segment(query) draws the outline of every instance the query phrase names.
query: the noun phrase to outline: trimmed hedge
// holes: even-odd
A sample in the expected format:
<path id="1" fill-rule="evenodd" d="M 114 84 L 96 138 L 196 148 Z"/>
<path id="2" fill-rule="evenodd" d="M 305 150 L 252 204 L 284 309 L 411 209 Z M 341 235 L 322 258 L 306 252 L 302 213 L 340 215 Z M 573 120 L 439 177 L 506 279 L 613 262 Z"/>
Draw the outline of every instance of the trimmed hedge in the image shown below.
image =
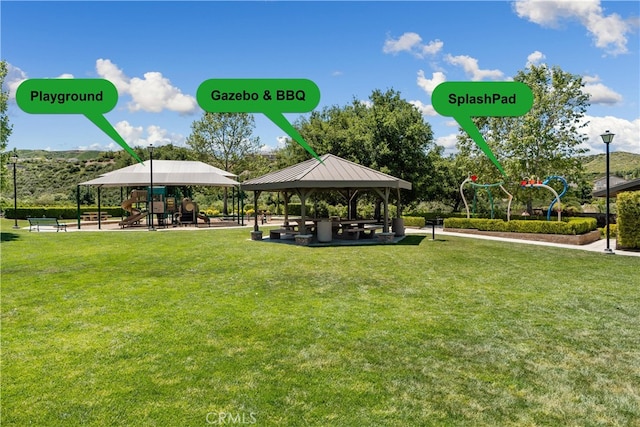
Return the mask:
<path id="1" fill-rule="evenodd" d="M 5 218 L 10 219 L 20 219 L 25 220 L 29 217 L 35 218 L 42 217 L 62 219 L 77 219 L 77 207 L 25 207 L 23 208 L 18 208 L 15 212 L 13 208 L 5 208 Z M 123 215 L 123 209 L 120 207 L 101 207 L 101 212 L 115 217 L 119 217 Z M 97 212 L 98 210 L 97 206 L 91 207 L 81 206 L 80 213 L 87 212 Z"/>
<path id="2" fill-rule="evenodd" d="M 425 219 L 424 217 L 402 216 L 403 221 L 405 227 L 417 227 L 421 228 L 425 226 Z"/>
<path id="3" fill-rule="evenodd" d="M 618 248 L 633 249 L 640 249 L 640 190 L 633 192 L 625 192 L 617 194 L 617 239 L 616 244 Z"/>
<path id="4" fill-rule="evenodd" d="M 444 228 L 476 229 L 482 231 L 511 232 L 549 234 L 573 235 L 584 234 L 594 230 L 598 227 L 596 220 L 592 218 L 570 218 L 564 221 L 516 220 L 507 222 L 499 219 L 455 218 L 448 218 L 444 220 Z"/>

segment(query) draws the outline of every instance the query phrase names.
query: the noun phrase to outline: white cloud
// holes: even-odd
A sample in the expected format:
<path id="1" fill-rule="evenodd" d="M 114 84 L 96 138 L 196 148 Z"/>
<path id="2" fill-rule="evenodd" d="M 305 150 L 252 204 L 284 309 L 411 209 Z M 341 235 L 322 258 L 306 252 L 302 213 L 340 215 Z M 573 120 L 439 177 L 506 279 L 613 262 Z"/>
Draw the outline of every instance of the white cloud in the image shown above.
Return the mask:
<path id="1" fill-rule="evenodd" d="M 426 45 L 422 45 L 422 54 L 425 55 L 434 55 L 441 51 L 444 44 L 441 40 L 435 39 L 437 40 L 431 41 Z"/>
<path id="2" fill-rule="evenodd" d="M 133 126 L 127 121 L 119 121 L 114 127 L 126 142 L 131 146 L 137 146 L 146 147 L 152 144 L 155 146 L 160 146 L 168 144 L 181 145 L 185 143 L 185 137 L 179 134 L 169 133 L 167 130 L 155 125 L 151 125 L 146 128 L 146 130 L 141 126 Z"/>
<path id="3" fill-rule="evenodd" d="M 597 47 L 603 49 L 608 53 L 614 55 L 627 52 L 627 41 L 626 34 L 632 31 L 632 25 L 617 14 L 605 16 L 599 0 L 547 0 L 543 1 L 535 0 L 519 0 L 514 3 L 514 9 L 518 16 L 545 27 L 558 28 L 562 20 L 577 20 L 584 26 L 593 37 Z"/>
<path id="4" fill-rule="evenodd" d="M 442 137 L 435 138 L 435 142 L 436 144 L 445 148 L 445 154 L 450 154 L 456 152 L 457 150 L 456 146 L 458 133 L 453 133 Z"/>
<path id="5" fill-rule="evenodd" d="M 114 64 L 108 59 L 98 59 L 96 62 L 96 70 L 99 75 L 113 83 L 118 91 L 119 96 L 128 93 L 130 79 Z"/>
<path id="6" fill-rule="evenodd" d="M 171 85 L 170 81 L 162 76 L 160 72 L 146 72 L 143 79 L 135 77 L 131 79 L 130 83 L 129 92 L 133 98 L 130 104 L 130 110 L 135 111 L 141 110 L 151 112 L 160 112 L 165 109 L 182 113 L 187 113 L 194 112 L 198 106 L 195 98 L 184 94 L 177 88 Z"/>
<path id="7" fill-rule="evenodd" d="M 542 60 L 546 59 L 546 57 L 542 52 L 536 50 L 536 51 L 532 52 L 527 58 L 527 66 L 534 65 L 538 65 Z"/>
<path id="8" fill-rule="evenodd" d="M 385 41 L 383 48 L 383 53 L 394 54 L 402 52 L 408 52 L 419 58 L 423 58 L 424 56 L 437 54 L 442 48 L 444 44 L 442 41 L 436 39 L 426 44 L 422 44 L 422 39 L 419 34 L 412 32 L 406 32 L 397 39 L 389 38 Z"/>
<path id="9" fill-rule="evenodd" d="M 438 114 L 437 113 L 432 105 L 428 105 L 423 103 L 419 100 L 410 100 L 412 101 L 408 101 L 408 102 L 416 107 L 420 111 L 422 115 L 429 116 L 435 116 Z"/>
<path id="10" fill-rule="evenodd" d="M 403 51 L 411 52 L 416 46 L 421 45 L 422 39 L 417 33 L 411 32 L 405 32 L 400 38 L 396 39 L 388 38 L 385 42 L 383 48 L 383 52 L 386 53 L 396 54 Z"/>
<path id="11" fill-rule="evenodd" d="M 159 72 L 146 72 L 142 78 L 135 77 L 130 78 L 125 75 L 123 71 L 109 60 L 99 59 L 96 63 L 96 71 L 102 77 L 114 83 L 120 95 L 127 94 L 131 95 L 132 100 L 128 105 L 130 111 L 144 111 L 157 113 L 166 110 L 174 111 L 183 114 L 194 113 L 199 108 L 196 99 L 189 95 L 184 94 Z"/>
<path id="12" fill-rule="evenodd" d="M 431 95 L 436 86 L 446 81 L 446 75 L 442 72 L 436 72 L 432 73 L 432 78 L 430 79 L 426 78 L 423 70 L 419 70 L 417 74 L 418 74 L 417 81 L 418 86 L 430 95 Z"/>
<path id="13" fill-rule="evenodd" d="M 499 80 L 504 78 L 504 73 L 499 70 L 480 69 L 478 63 L 477 59 L 464 55 L 453 56 L 449 54 L 444 59 L 452 65 L 460 66 L 464 69 L 465 73 L 470 77 L 472 81 L 479 81 L 485 79 Z"/>
<path id="14" fill-rule="evenodd" d="M 73 79 L 74 77 L 74 75 L 69 73 L 64 73 L 59 76 L 56 78 L 63 79 Z"/>
<path id="15" fill-rule="evenodd" d="M 333 71 L 331 74 L 332 77 L 338 77 L 343 75 L 344 74 L 342 71 L 338 70 L 335 70 L 337 71 Z"/>
<path id="16" fill-rule="evenodd" d="M 594 104 L 607 104 L 611 105 L 622 101 L 622 95 L 607 87 L 604 84 L 600 83 L 600 78 L 597 76 L 584 76 L 583 81 L 585 84 L 582 91 L 590 95 L 589 103 Z"/>
<path id="17" fill-rule="evenodd" d="M 22 82 L 28 78 L 26 73 L 19 68 L 7 62 L 7 74 L 3 83 L 3 89 L 8 92 L 10 100 L 15 100 L 15 96 L 17 88 Z"/>
<path id="18" fill-rule="evenodd" d="M 128 144 L 135 145 L 143 145 L 144 143 L 142 137 L 144 130 L 142 126 L 133 127 L 128 121 L 120 121 L 115 124 L 114 127 L 118 133 Z"/>
<path id="19" fill-rule="evenodd" d="M 632 121 L 616 117 L 608 116 L 601 117 L 591 116 L 585 116 L 583 120 L 589 124 L 583 129 L 588 138 L 583 147 L 588 149 L 592 154 L 603 153 L 606 149 L 604 144 L 600 135 L 604 133 L 608 130 L 616 135 L 610 145 L 610 151 L 622 151 L 640 154 L 640 117 Z"/>

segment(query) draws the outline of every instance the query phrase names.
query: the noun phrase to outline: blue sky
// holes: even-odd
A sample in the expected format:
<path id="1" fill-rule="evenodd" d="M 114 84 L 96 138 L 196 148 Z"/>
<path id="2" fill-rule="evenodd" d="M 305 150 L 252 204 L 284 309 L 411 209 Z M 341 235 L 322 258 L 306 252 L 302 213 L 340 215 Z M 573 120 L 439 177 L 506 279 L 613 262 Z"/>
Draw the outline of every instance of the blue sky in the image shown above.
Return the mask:
<path id="1" fill-rule="evenodd" d="M 345 105 L 356 99 L 366 100 L 374 89 L 394 89 L 422 110 L 426 121 L 432 125 L 436 142 L 453 152 L 458 125 L 433 111 L 430 95 L 436 85 L 444 81 L 506 81 L 530 63 L 545 63 L 583 77 L 592 100 L 585 119 L 590 123 L 585 131 L 589 139 L 585 147 L 595 154 L 605 151 L 599 135 L 607 129 L 616 134 L 610 150 L 640 153 L 640 63 L 639 31 L 640 1 L 613 2 L 592 0 L 539 1 L 305 2 L 154 2 L 31 2 L 1 1 L 1 58 L 10 64 L 5 86 L 12 96 L 23 79 L 62 77 L 110 79 L 119 90 L 119 102 L 115 109 L 105 115 L 129 145 L 183 145 L 192 123 L 203 115 L 194 98 L 199 84 L 210 78 L 303 78 L 315 81 L 321 92 L 320 106 Z M 12 98 L 8 115 L 14 127 L 7 149 L 121 149 L 82 115 L 33 115 L 22 112 Z M 256 114 L 255 136 L 259 136 L 265 150 L 277 147 L 285 133 L 261 114 Z M 287 114 L 292 123 L 301 115 Z"/>

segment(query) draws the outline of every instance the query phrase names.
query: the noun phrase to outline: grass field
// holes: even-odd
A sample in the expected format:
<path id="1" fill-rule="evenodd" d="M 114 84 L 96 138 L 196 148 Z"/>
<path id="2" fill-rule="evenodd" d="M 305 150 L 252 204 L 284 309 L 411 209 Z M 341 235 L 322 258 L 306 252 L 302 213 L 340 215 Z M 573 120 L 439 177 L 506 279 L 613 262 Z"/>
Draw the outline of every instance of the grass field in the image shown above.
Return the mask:
<path id="1" fill-rule="evenodd" d="M 11 223 L 2 222 L 2 367 L 1 426 L 55 425 L 144 426 L 192 426 L 232 424 L 315 426 L 640 426 L 640 258 L 454 237 L 434 241 L 409 235 L 401 245 L 317 248 L 249 241 L 249 229 L 160 232 L 101 232 L 33 233 L 11 230 Z"/>

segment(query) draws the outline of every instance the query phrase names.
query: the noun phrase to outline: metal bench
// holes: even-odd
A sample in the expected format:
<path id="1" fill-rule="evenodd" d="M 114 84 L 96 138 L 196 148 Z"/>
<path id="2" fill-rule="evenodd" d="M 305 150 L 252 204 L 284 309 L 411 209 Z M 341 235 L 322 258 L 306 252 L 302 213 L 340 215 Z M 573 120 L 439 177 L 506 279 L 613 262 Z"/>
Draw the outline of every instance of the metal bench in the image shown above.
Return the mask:
<path id="1" fill-rule="evenodd" d="M 59 222 L 57 218 L 27 218 L 30 224 L 29 231 L 32 231 L 35 226 L 36 231 L 40 231 L 40 226 L 52 227 L 56 229 L 56 233 L 62 228 L 66 233 L 67 229 L 67 224 L 63 224 Z"/>

